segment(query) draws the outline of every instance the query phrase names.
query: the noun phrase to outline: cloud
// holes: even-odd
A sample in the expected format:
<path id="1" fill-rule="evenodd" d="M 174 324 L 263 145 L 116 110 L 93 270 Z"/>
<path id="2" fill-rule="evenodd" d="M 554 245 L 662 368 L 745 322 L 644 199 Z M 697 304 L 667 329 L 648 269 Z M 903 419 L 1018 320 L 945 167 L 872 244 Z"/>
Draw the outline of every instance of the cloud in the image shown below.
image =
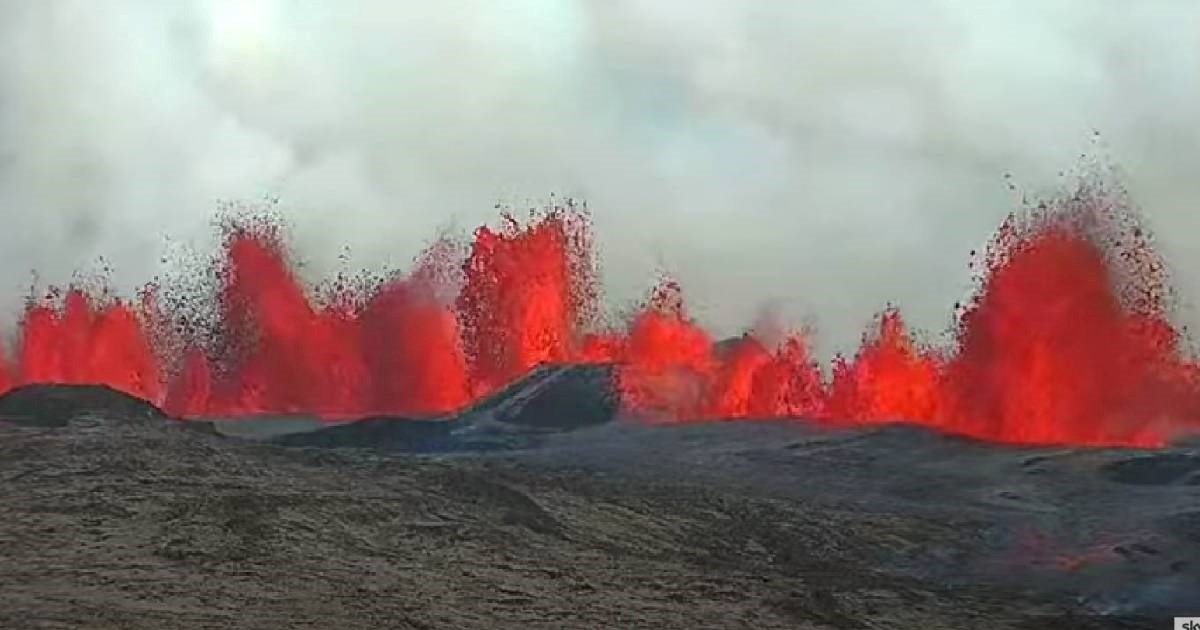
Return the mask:
<path id="1" fill-rule="evenodd" d="M 1192 170 L 1200 161 L 1200 7 L 1186 0 L 1130 4 L 1108 0 L 1031 0 L 990 4 L 962 1 L 811 3 L 717 0 L 694 3 L 653 0 L 406 3 L 185 0 L 165 4 L 151 0 L 0 2 L 0 294 L 0 311 L 14 313 L 34 267 L 46 281 L 62 282 L 103 254 L 113 266 L 118 285 L 130 286 L 156 272 L 163 235 L 205 242 L 216 201 L 278 194 L 314 275 L 333 267 L 346 244 L 360 265 L 405 264 L 450 216 L 464 226 L 492 220 L 496 200 L 519 203 L 554 192 L 584 195 L 594 211 L 610 294 L 618 302 L 640 296 L 660 263 L 677 272 L 701 317 L 724 334 L 753 323 L 766 302 L 798 321 L 814 318 L 827 350 L 848 348 L 876 309 L 897 302 L 917 326 L 940 329 L 969 285 L 965 260 L 1015 203 L 1002 175 L 1035 192 L 1050 191 L 1098 129 L 1157 231 L 1184 293 L 1200 292 L 1199 253 L 1189 237 L 1200 225 L 1191 205 L 1200 188 Z"/>

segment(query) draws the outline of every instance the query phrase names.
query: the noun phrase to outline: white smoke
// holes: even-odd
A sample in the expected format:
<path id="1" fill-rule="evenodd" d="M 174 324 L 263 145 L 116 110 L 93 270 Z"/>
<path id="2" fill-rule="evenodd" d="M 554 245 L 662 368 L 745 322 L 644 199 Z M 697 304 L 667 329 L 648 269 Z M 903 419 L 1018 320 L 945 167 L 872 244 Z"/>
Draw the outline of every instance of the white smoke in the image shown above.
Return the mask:
<path id="1" fill-rule="evenodd" d="M 463 226 L 492 220 L 496 201 L 518 204 L 554 192 L 584 196 L 594 212 L 611 298 L 631 300 L 647 289 L 660 260 L 680 278 L 697 314 L 724 335 L 752 323 L 764 303 L 781 300 L 796 321 L 815 316 L 824 350 L 847 349 L 876 310 L 893 301 L 917 327 L 941 328 L 968 283 L 967 252 L 981 245 L 1015 201 L 1003 174 L 1034 191 L 1052 190 L 1058 172 L 1073 167 L 1093 130 L 1100 130 L 1175 269 L 1182 293 L 1200 295 L 1200 251 L 1193 245 L 1200 221 L 1190 204 L 1200 196 L 1200 4 L 1187 0 L 1130 3 L 1112 0 L 774 2 L 770 0 L 542 0 L 421 2 L 244 0 L 0 0 L 0 311 L 13 317 L 35 267 L 44 282 L 64 282 L 103 255 L 115 269 L 116 284 L 130 289 L 157 271 L 164 236 L 206 244 L 217 200 L 279 195 L 312 275 L 334 269 L 345 244 L 360 265 L 406 264 L 452 215 Z"/>

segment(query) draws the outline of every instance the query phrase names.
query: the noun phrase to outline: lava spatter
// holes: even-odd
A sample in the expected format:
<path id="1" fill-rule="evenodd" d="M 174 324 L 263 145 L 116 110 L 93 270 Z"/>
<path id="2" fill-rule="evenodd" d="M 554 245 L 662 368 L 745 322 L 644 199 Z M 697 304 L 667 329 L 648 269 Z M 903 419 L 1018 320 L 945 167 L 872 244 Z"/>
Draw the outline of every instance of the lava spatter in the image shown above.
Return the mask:
<path id="1" fill-rule="evenodd" d="M 877 329 L 864 336 L 862 346 L 853 360 L 835 360 L 827 413 L 832 419 L 860 423 L 904 421 L 935 424 L 942 402 L 939 359 L 931 351 L 919 349 L 911 338 L 898 309 L 889 308 L 879 315 Z"/>
<path id="2" fill-rule="evenodd" d="M 457 300 L 464 350 L 469 359 L 473 392 L 482 396 L 515 379 L 539 364 L 573 360 L 581 355 L 584 331 L 590 317 L 597 311 L 590 233 L 590 217 L 573 206 L 564 206 L 537 214 L 527 224 L 507 215 L 500 229 L 478 228 L 465 267 L 465 284 Z"/>
<path id="3" fill-rule="evenodd" d="M 896 307 L 880 313 L 855 354 L 835 360 L 826 379 L 801 333 L 768 342 L 752 333 L 719 342 L 689 315 L 679 283 L 665 278 L 627 321 L 599 326 L 600 299 L 590 214 L 572 203 L 533 213 L 526 221 L 507 216 L 499 227 L 481 227 L 469 243 L 435 242 L 410 271 L 356 284 L 338 282 L 334 298 L 324 300 L 300 280 L 278 224 L 269 220 L 222 224 L 226 237 L 214 268 L 205 272 L 217 289 L 205 325 L 189 325 L 172 304 L 126 302 L 79 289 L 28 304 L 9 366 L 0 364 L 0 391 L 11 383 L 103 383 L 159 404 L 182 417 L 218 417 L 266 413 L 302 413 L 331 418 L 383 415 L 425 417 L 455 412 L 546 362 L 616 363 L 615 386 L 627 415 L 662 422 L 755 418 L 804 418 L 847 425 L 904 421 L 988 440 L 1014 443 L 1153 446 L 1200 427 L 1200 366 L 1184 353 L 1179 333 L 1170 323 L 1165 268 L 1133 211 L 1117 196 L 1083 188 L 1078 194 L 1012 217 L 1001 226 L 981 262 L 976 295 L 959 315 L 953 344 L 935 349 L 916 342 Z"/>
<path id="4" fill-rule="evenodd" d="M 1030 217 L 1010 219 L 1000 230 L 986 261 L 986 273 L 978 295 L 961 316 L 957 353 L 945 369 L 946 395 L 950 402 L 940 421 L 945 429 L 1007 442 L 1156 445 L 1165 439 L 1161 426 L 1165 417 L 1184 424 L 1195 423 L 1199 409 L 1188 383 L 1193 369 L 1183 360 L 1161 299 L 1153 298 L 1162 279 L 1146 273 L 1161 271 L 1161 265 L 1143 266 L 1149 254 L 1144 241 L 1109 232 L 1088 232 L 1100 222 L 1088 214 L 1109 206 L 1096 204 L 1046 208 Z M 1122 300 L 1132 294 L 1137 300 Z"/>
<path id="5" fill-rule="evenodd" d="M 105 384 L 134 396 L 157 402 L 161 399 L 163 384 L 158 358 L 152 351 L 143 322 L 130 304 L 104 296 L 93 298 L 76 288 L 66 292 L 60 303 L 52 296 L 32 304 L 27 309 L 21 324 L 22 334 L 15 380 L 24 383 Z"/>

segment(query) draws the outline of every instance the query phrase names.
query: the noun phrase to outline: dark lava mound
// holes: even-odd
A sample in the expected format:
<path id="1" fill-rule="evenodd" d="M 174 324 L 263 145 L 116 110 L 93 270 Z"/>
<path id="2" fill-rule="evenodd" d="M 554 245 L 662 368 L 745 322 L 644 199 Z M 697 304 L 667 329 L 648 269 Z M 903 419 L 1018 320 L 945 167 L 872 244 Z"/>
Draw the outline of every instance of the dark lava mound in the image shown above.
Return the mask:
<path id="1" fill-rule="evenodd" d="M 463 414 L 464 418 L 485 414 L 502 423 L 542 429 L 569 430 L 606 423 L 612 420 L 618 411 L 619 401 L 614 385 L 614 369 L 612 365 L 586 364 L 582 365 L 543 365 L 495 394 L 487 398 Z"/>
<path id="2" fill-rule="evenodd" d="M 432 420 L 395 417 L 371 417 L 345 424 L 331 426 L 313 431 L 287 434 L 273 438 L 271 442 L 285 446 L 329 448 L 369 448 L 418 452 L 453 450 L 454 437 L 453 430 L 459 425 L 453 420 Z"/>
<path id="3" fill-rule="evenodd" d="M 273 439 L 275 443 L 288 446 L 335 448 L 341 447 L 364 448 L 413 452 L 434 452 L 499 450 L 532 446 L 538 433 L 563 432 L 610 422 L 618 412 L 618 400 L 614 390 L 612 366 L 603 365 L 545 365 L 458 415 L 439 419 L 415 419 L 395 417 L 375 417 L 307 432 L 288 434 Z"/>
<path id="4" fill-rule="evenodd" d="M 15 388 L 0 397 L 0 421 L 26 426 L 43 427 L 63 427 L 78 418 L 89 416 L 131 422 L 162 420 L 167 418 L 166 414 L 149 402 L 102 385 L 76 385 L 32 384 Z"/>

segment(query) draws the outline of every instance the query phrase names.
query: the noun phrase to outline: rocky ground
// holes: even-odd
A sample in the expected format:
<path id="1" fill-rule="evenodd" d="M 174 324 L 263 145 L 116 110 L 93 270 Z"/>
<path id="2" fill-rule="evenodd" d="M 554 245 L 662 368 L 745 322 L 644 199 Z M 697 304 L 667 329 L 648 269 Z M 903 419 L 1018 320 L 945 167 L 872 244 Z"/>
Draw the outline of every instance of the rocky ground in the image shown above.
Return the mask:
<path id="1" fill-rule="evenodd" d="M 208 425 L 175 423 L 150 412 L 56 411 L 70 422 L 13 413 L 0 403 L 0 506 L 0 628 L 378 628 L 1163 628 L 1162 617 L 1200 605 L 1200 456 L 1185 447 L 1169 453 L 1021 451 L 968 443 L 908 429 L 836 434 L 785 423 L 724 423 L 676 429 L 612 425 L 546 433 L 511 448 L 435 455 L 255 442 L 221 435 Z"/>

